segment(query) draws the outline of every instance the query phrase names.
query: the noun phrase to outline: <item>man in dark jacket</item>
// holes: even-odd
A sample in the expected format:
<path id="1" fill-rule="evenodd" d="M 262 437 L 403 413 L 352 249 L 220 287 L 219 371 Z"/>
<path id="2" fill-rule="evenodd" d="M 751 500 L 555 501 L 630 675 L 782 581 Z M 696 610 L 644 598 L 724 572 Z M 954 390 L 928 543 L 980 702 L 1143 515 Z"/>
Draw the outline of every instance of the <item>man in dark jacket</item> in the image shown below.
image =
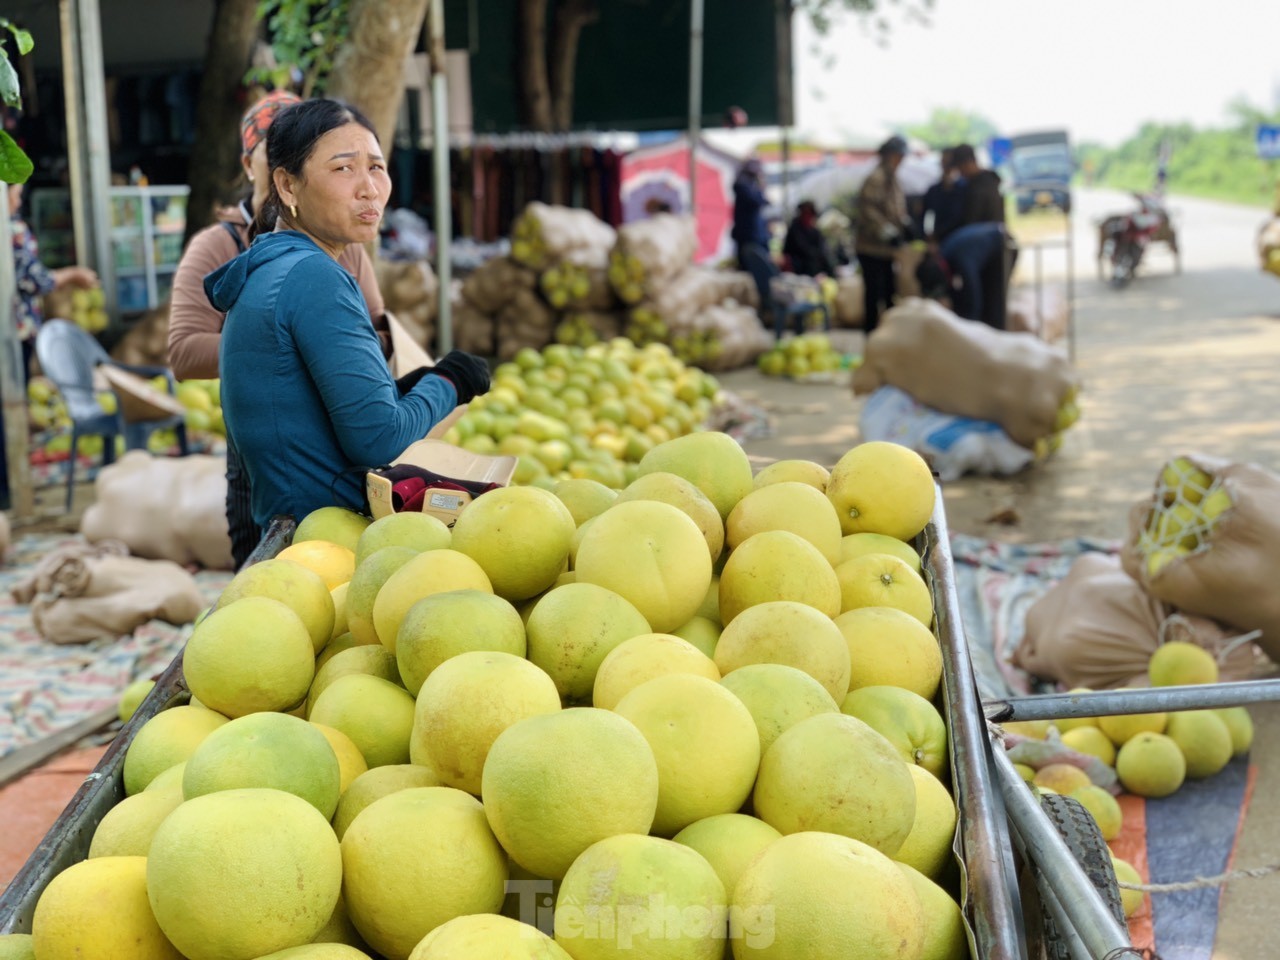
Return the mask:
<path id="1" fill-rule="evenodd" d="M 770 297 L 770 279 L 778 273 L 769 252 L 769 231 L 763 214 L 768 204 L 764 193 L 762 168 L 758 159 L 751 158 L 744 163 L 733 184 L 734 202 L 732 237 L 736 247 L 739 268 L 752 274 L 758 291 L 762 310 L 766 310 Z"/>
<path id="2" fill-rule="evenodd" d="M 817 225 L 817 209 L 812 201 L 802 201 L 797 208 L 797 213 L 789 228 L 784 242 L 783 253 L 789 259 L 791 271 L 796 274 L 809 276 L 834 275 L 835 264 L 825 238 Z"/>
<path id="3" fill-rule="evenodd" d="M 940 239 L 940 252 L 963 285 L 956 300 L 956 312 L 967 319 L 978 320 L 1002 330 L 1005 326 L 1009 267 L 1006 261 L 1007 233 L 1005 227 L 1005 207 L 998 173 L 979 167 L 972 145 L 962 144 L 954 148 L 952 160 L 960 179 L 956 183 L 956 189 L 960 190 L 959 223 Z"/>

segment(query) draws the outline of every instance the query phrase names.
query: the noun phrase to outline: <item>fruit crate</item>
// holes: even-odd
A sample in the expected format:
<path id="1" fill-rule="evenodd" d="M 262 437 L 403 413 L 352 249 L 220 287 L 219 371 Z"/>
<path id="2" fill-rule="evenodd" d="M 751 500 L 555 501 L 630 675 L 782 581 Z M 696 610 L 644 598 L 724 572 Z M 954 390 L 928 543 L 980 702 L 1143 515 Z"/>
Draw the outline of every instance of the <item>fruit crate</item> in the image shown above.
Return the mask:
<path id="1" fill-rule="evenodd" d="M 64 869 L 86 858 L 94 832 L 105 815 L 125 797 L 123 775 L 125 754 L 137 731 L 150 719 L 163 710 L 186 703 L 190 696 L 182 673 L 182 656 L 180 652 L 161 675 L 153 688 L 115 738 L 101 759 L 0 897 L 0 934 L 30 933 L 36 904 L 47 885 Z M 275 556 L 291 542 L 295 525 L 292 518 L 277 517 L 246 562 L 246 566 Z"/>
<path id="2" fill-rule="evenodd" d="M 991 749 L 960 614 L 944 510 L 940 490 L 933 518 L 916 543 L 933 600 L 936 634 L 943 652 L 943 712 L 948 725 L 952 783 L 959 810 L 958 826 L 954 845 L 961 876 L 962 907 L 971 934 L 973 957 L 985 960 L 1015 960 L 1025 957 L 1020 904 L 1007 817 L 991 771 Z M 36 903 L 47 884 L 64 868 L 86 857 L 94 830 L 108 811 L 124 798 L 123 761 L 136 730 L 161 710 L 184 703 L 189 695 L 182 674 L 182 655 L 177 656 L 21 870 L 0 897 L 0 933 L 29 932 Z M 274 556 L 290 542 L 294 524 L 274 523 L 249 561 L 256 562 Z"/>

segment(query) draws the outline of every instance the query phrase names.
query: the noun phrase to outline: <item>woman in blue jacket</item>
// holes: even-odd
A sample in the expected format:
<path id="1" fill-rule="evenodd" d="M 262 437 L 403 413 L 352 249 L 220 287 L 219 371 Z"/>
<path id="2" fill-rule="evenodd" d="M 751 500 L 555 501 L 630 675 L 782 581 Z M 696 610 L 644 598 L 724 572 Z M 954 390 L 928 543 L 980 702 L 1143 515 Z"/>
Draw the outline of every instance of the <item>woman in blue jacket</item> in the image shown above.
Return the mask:
<path id="1" fill-rule="evenodd" d="M 301 517 L 322 506 L 337 505 L 361 511 L 366 508 L 363 468 L 386 465 L 456 407 L 489 389 L 488 369 L 481 359 L 458 351 L 397 381 L 390 375 L 358 285 L 336 259 L 348 244 L 375 241 L 391 185 L 372 124 L 356 110 L 332 100 L 311 100 L 284 109 L 271 124 L 266 152 L 272 185 L 254 226 L 259 232 L 249 249 L 205 278 L 205 290 L 214 306 L 226 314 L 219 364 L 225 422 L 250 477 L 254 521 L 264 529 L 274 515 Z"/>

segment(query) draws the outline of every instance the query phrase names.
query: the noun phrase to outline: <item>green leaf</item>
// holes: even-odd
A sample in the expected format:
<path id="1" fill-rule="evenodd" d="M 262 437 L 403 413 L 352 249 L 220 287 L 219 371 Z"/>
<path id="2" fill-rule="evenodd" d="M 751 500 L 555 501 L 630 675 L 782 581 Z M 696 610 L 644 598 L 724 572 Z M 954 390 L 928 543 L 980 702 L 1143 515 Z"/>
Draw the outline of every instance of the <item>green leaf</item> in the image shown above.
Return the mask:
<path id="1" fill-rule="evenodd" d="M 21 98 L 19 90 L 19 81 L 18 76 L 7 54 L 1 54 L 0 59 L 0 101 L 9 106 L 14 107 L 21 107 Z"/>
<path id="2" fill-rule="evenodd" d="M 7 132 L 0 130 L 0 181 L 10 184 L 25 183 L 33 171 L 33 163 Z"/>
<path id="3" fill-rule="evenodd" d="M 19 55 L 26 55 L 31 52 L 34 46 L 34 42 L 29 31 L 9 25 L 8 28 L 13 35 L 17 44 Z"/>

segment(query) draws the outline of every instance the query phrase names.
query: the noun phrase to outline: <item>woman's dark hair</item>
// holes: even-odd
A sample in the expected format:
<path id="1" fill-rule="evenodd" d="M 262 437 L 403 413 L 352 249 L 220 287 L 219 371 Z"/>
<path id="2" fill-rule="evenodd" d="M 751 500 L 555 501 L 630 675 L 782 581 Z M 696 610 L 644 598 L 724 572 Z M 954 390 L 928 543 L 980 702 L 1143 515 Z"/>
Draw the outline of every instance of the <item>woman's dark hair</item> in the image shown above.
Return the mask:
<path id="1" fill-rule="evenodd" d="M 267 196 L 255 217 L 251 232 L 252 236 L 272 231 L 283 207 L 274 179 L 274 171 L 279 168 L 296 177 L 300 176 L 318 141 L 328 132 L 352 122 L 358 123 L 377 137 L 377 132 L 370 120 L 356 108 L 337 100 L 329 99 L 312 99 L 287 107 L 276 116 L 267 133 L 267 160 L 270 183 Z"/>

